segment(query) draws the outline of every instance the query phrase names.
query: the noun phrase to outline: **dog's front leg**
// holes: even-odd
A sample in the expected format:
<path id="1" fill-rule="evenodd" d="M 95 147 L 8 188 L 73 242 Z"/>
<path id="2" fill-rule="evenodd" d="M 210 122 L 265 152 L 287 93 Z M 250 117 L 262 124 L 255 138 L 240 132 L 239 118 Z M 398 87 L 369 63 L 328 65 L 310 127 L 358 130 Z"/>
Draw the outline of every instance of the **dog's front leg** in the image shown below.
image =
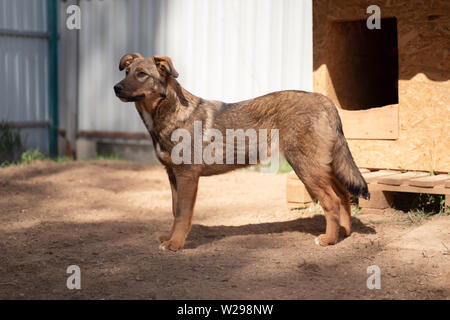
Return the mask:
<path id="1" fill-rule="evenodd" d="M 171 236 L 169 240 L 163 242 L 159 248 L 164 249 L 177 250 L 183 247 L 188 233 L 190 231 L 193 212 L 196 198 L 199 176 L 195 174 L 190 174 L 188 175 L 185 174 L 181 175 L 176 175 L 176 192 L 177 190 L 176 211 Z"/>
<path id="2" fill-rule="evenodd" d="M 168 167 L 166 168 L 171 188 L 172 200 L 172 211 L 174 219 L 175 219 L 176 215 L 177 201 L 177 192 L 176 177 L 172 169 Z M 166 241 L 168 241 L 171 237 L 173 233 L 175 224 L 173 224 L 172 231 L 171 229 L 170 233 L 166 234 L 160 236 L 159 239 L 161 242 Z"/>

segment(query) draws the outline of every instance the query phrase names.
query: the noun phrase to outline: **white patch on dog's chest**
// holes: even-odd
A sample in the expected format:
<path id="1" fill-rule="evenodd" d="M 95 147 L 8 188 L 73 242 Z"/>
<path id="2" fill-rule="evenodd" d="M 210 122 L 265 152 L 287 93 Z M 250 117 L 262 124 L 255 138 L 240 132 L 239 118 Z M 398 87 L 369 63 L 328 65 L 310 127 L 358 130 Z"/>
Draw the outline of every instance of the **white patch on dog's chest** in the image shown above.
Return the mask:
<path id="1" fill-rule="evenodd" d="M 153 118 L 152 120 L 151 114 L 146 111 L 143 111 L 143 114 L 144 122 L 148 130 L 151 131 L 153 128 Z"/>

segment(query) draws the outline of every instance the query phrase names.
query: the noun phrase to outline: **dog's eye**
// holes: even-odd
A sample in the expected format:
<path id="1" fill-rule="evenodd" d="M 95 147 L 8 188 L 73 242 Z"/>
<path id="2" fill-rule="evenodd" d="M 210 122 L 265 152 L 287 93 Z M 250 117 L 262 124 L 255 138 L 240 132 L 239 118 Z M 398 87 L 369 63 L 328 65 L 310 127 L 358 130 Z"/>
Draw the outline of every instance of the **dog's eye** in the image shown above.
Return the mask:
<path id="1" fill-rule="evenodd" d="M 127 69 L 126 71 L 126 75 L 128 75 L 129 74 L 129 70 Z"/>
<path id="2" fill-rule="evenodd" d="M 143 72 L 140 72 L 136 75 L 141 78 L 143 77 L 146 77 L 147 75 L 147 74 Z"/>

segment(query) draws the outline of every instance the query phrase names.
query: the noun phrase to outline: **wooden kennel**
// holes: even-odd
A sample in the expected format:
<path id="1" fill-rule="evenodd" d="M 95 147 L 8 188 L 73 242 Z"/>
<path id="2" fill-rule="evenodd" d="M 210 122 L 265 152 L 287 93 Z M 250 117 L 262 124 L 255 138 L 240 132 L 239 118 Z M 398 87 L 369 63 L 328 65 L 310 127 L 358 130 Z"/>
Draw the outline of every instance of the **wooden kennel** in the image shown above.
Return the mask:
<path id="1" fill-rule="evenodd" d="M 450 1 L 397 1 L 329 0 L 313 0 L 313 72 L 314 91 L 327 95 L 338 107 L 343 124 L 344 132 L 355 161 L 360 168 L 427 172 L 448 173 L 450 169 L 450 32 L 449 24 Z M 377 5 L 381 14 L 380 29 L 368 29 L 366 22 L 373 13 L 367 13 L 367 7 Z M 293 192 L 288 189 L 288 199 Z"/>

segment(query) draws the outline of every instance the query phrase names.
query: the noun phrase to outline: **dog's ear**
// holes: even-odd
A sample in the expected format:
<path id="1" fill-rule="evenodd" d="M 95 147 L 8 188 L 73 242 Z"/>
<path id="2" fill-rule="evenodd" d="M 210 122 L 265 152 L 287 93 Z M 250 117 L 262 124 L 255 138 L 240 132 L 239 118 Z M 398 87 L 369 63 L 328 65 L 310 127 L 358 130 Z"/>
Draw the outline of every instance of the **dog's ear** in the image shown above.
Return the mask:
<path id="1" fill-rule="evenodd" d="M 139 53 L 131 53 L 124 55 L 121 59 L 119 65 L 119 70 L 121 71 L 128 67 L 136 58 L 142 58 L 142 55 Z"/>
<path id="2" fill-rule="evenodd" d="M 153 58 L 158 70 L 161 75 L 165 76 L 170 75 L 175 78 L 177 78 L 179 74 L 178 73 L 175 69 L 173 65 L 172 61 L 169 57 L 163 56 L 154 56 Z"/>

